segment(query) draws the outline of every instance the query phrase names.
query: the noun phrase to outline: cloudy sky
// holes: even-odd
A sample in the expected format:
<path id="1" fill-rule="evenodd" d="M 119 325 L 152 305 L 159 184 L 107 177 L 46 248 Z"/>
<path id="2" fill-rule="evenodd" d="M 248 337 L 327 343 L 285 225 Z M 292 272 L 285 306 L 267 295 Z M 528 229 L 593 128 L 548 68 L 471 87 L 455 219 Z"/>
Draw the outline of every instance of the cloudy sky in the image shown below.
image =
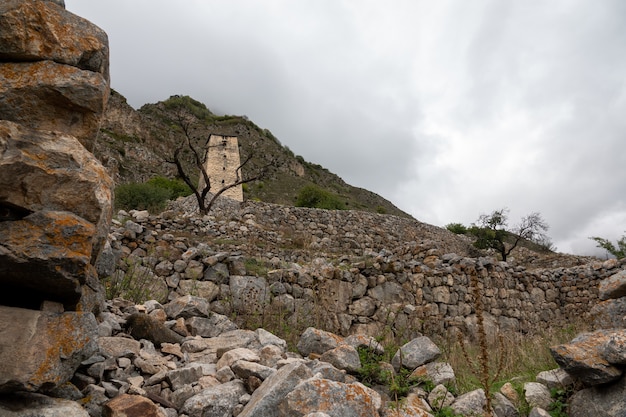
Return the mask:
<path id="1" fill-rule="evenodd" d="M 94 22 L 108 33 L 110 39 L 112 84 L 135 108 L 178 94 L 191 95 L 218 113 L 246 115 L 260 127 L 270 129 L 281 142 L 308 161 L 321 164 L 351 184 L 377 192 L 419 220 L 441 226 L 453 222 L 470 224 L 481 214 L 508 206 L 512 225 L 527 213 L 540 212 L 551 228 L 548 233 L 560 252 L 591 253 L 596 245 L 587 238 L 595 235 L 616 239 L 626 232 L 626 2 L 622 0 L 391 0 L 386 2 L 366 0 L 106 0 L 66 0 L 67 9 Z"/>

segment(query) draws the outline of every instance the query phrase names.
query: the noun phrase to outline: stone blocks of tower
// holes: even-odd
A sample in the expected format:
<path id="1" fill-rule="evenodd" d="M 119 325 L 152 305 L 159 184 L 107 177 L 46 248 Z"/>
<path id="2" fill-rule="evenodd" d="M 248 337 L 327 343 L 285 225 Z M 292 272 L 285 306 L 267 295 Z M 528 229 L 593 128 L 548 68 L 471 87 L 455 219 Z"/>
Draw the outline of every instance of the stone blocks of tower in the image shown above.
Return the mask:
<path id="1" fill-rule="evenodd" d="M 213 195 L 223 188 L 229 186 L 238 180 L 237 173 L 241 179 L 241 172 L 236 172 L 241 165 L 238 141 L 237 136 L 228 136 L 211 134 L 207 142 L 207 150 L 205 168 L 211 183 L 211 187 L 210 191 Z M 243 186 L 240 184 L 225 191 L 222 196 L 230 198 L 237 201 L 243 201 Z M 201 191 L 204 186 L 204 181 L 201 174 L 199 188 Z"/>

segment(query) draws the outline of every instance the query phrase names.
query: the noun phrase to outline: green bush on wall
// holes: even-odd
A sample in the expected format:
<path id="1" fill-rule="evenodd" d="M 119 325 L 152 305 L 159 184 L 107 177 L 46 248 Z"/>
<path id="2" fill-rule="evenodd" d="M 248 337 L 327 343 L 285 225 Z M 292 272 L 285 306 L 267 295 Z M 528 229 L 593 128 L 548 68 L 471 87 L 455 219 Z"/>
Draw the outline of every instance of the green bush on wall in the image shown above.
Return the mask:
<path id="1" fill-rule="evenodd" d="M 341 201 L 339 197 L 315 185 L 309 185 L 302 188 L 299 192 L 296 201 L 296 207 L 306 207 L 333 210 L 340 210 L 345 208 L 345 204 Z"/>

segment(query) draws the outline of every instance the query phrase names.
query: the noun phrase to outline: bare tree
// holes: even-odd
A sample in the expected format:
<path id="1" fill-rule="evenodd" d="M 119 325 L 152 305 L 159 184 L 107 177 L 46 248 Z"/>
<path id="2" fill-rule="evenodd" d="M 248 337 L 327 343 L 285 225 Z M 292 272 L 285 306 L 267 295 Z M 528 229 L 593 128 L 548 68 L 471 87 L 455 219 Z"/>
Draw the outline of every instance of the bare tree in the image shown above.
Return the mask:
<path id="1" fill-rule="evenodd" d="M 549 227 L 538 212 L 534 212 L 522 218 L 519 224 L 515 226 L 511 229 L 507 231 L 508 217 L 508 208 L 493 211 L 490 215 L 485 214 L 481 215 L 477 221 L 468 231 L 477 237 L 475 246 L 482 249 L 492 248 L 499 252 L 503 261 L 506 261 L 507 257 L 518 245 L 523 240 L 528 240 L 545 246 L 545 242 L 549 242 L 549 238 L 544 233 Z"/>
<path id="2" fill-rule="evenodd" d="M 182 131 L 184 137 L 175 150 L 172 159 L 166 159 L 167 162 L 175 165 L 179 176 L 189 186 L 197 200 L 200 213 L 207 214 L 211 209 L 217 200 L 224 192 L 237 186 L 263 178 L 271 166 L 275 165 L 274 160 L 259 168 L 252 170 L 245 175 L 243 173 L 243 168 L 252 160 L 253 154 L 249 154 L 239 166 L 235 168 L 235 180 L 229 183 L 221 184 L 221 187 L 213 192 L 211 179 L 206 169 L 206 161 L 208 152 L 208 143 L 204 150 L 200 150 L 197 142 L 201 141 L 196 137 L 197 119 L 183 107 L 179 107 L 174 116 L 174 122 Z M 193 169 L 197 169 L 202 177 L 202 181 L 197 184 L 192 180 L 189 171 L 183 164 L 183 155 L 186 152 L 191 154 Z M 212 195 L 208 202 L 206 201 L 210 191 Z"/>

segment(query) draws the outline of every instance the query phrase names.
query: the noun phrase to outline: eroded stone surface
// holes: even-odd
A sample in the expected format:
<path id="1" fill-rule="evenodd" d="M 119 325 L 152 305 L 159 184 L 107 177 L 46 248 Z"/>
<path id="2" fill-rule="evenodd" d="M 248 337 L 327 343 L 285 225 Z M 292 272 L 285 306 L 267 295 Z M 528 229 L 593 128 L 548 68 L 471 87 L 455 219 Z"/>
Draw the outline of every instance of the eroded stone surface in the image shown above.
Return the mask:
<path id="1" fill-rule="evenodd" d="M 22 390 L 34 392 L 40 389 L 52 389 L 66 382 L 71 378 L 81 362 L 97 351 L 97 323 L 92 313 L 83 313 L 69 312 L 57 314 L 4 306 L 0 306 L 0 392 L 11 392 Z"/>
<path id="2" fill-rule="evenodd" d="M 61 132 L 76 137 L 87 150 L 92 151 L 99 128 L 101 116 L 106 106 L 109 92 L 108 82 L 101 74 L 50 61 L 36 61 L 38 62 L 0 63 L 0 113 L 3 119 L 13 121 L 35 129 Z"/>
<path id="3" fill-rule="evenodd" d="M 108 234 L 111 220 L 113 182 L 98 160 L 90 153 L 86 151 L 76 139 L 65 134 L 35 130 L 7 121 L 0 121 L 0 197 L 1 201 L 31 212 L 45 210 L 68 211 L 86 220 L 94 225 L 93 248 L 90 255 L 93 263 L 103 247 Z"/>

